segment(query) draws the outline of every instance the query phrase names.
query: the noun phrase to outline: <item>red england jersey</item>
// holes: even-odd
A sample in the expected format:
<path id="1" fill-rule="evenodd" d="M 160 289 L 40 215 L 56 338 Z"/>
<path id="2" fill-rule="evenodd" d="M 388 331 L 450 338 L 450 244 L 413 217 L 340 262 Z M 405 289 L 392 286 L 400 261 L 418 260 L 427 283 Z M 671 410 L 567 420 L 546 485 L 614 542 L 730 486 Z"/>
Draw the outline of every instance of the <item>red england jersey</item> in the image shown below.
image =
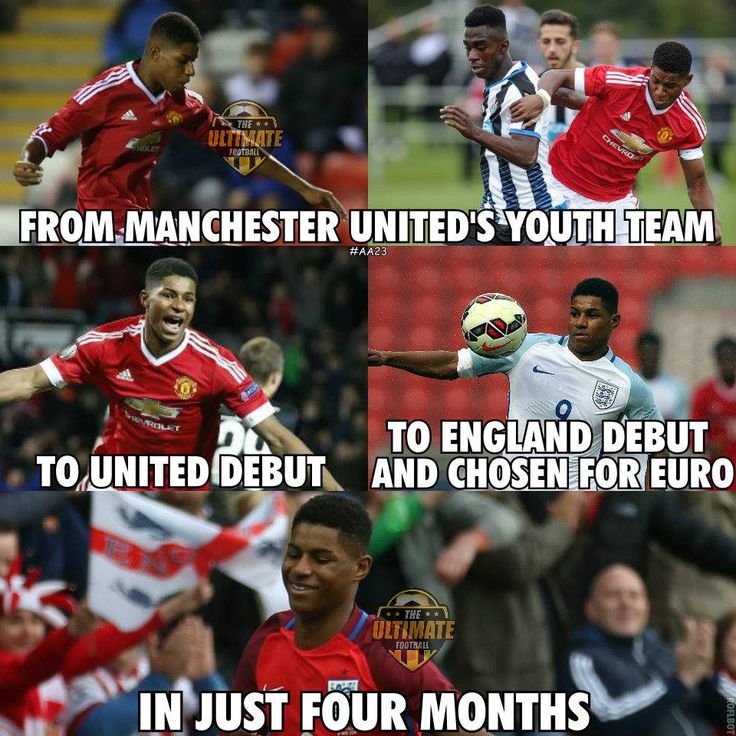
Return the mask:
<path id="1" fill-rule="evenodd" d="M 135 316 L 104 325 L 84 334 L 72 345 L 42 362 L 41 366 L 54 387 L 83 382 L 98 387 L 108 399 L 110 410 L 97 454 L 180 455 L 201 455 L 210 462 L 216 446 L 220 421 L 219 408 L 222 403 L 253 427 L 275 411 L 267 397 L 230 352 L 191 328 L 187 329 L 183 340 L 177 348 L 159 357 L 152 354 L 143 340 L 145 317 Z"/>
<path id="2" fill-rule="evenodd" d="M 111 209 L 114 213 L 116 233 L 120 233 L 124 223 L 126 209 L 150 209 L 150 175 L 172 132 L 176 130 L 206 145 L 211 122 L 215 114 L 197 93 L 185 89 L 153 95 L 137 75 L 138 62 L 130 62 L 107 70 L 77 91 L 65 106 L 33 132 L 32 137 L 41 140 L 49 157 L 76 138 L 82 137 L 82 160 L 78 177 L 78 207 L 80 211 Z"/>
<path id="3" fill-rule="evenodd" d="M 565 133 L 558 138 L 550 149 L 549 160 L 553 175 L 568 188 L 591 199 L 602 201 L 614 201 L 631 193 L 638 171 L 659 151 L 677 150 L 682 159 L 702 158 L 701 147 L 707 132 L 705 124 L 687 92 L 683 91 L 673 104 L 662 110 L 656 109 L 647 86 L 651 68 L 618 68 L 602 65 L 589 68 L 578 68 L 575 73 L 575 89 L 587 95 L 588 99 Z"/>
<path id="4" fill-rule="evenodd" d="M 355 607 L 342 631 L 322 646 L 306 650 L 296 647 L 293 612 L 287 611 L 273 615 L 254 633 L 244 651 L 233 685 L 234 691 L 285 691 L 289 693 L 289 702 L 284 708 L 284 736 L 300 736 L 303 732 L 300 726 L 300 693 L 305 691 L 327 693 L 334 690 L 369 692 L 393 692 L 403 695 L 407 704 L 405 715 L 417 721 L 420 714 L 422 692 L 456 691 L 432 661 L 412 672 L 397 662 L 381 643 L 371 636 L 374 617 Z M 319 721 L 315 721 L 314 736 L 336 736 Z M 414 724 L 408 724 L 411 732 L 417 732 Z M 388 733 L 376 731 L 367 735 Z M 347 733 L 355 733 L 351 728 Z"/>
<path id="5" fill-rule="evenodd" d="M 736 464 L 736 386 L 728 387 L 718 378 L 712 378 L 698 385 L 694 391 L 692 398 L 691 411 L 691 420 L 709 421 L 709 429 L 707 435 L 711 458 L 726 457 Z"/>

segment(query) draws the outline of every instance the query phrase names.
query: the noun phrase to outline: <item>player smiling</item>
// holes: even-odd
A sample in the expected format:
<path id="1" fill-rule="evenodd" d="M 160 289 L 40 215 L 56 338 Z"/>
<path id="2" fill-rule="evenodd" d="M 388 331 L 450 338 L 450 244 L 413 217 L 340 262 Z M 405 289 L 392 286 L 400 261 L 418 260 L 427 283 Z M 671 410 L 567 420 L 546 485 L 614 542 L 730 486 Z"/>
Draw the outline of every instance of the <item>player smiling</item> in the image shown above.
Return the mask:
<path id="1" fill-rule="evenodd" d="M 309 448 L 277 420 L 268 398 L 230 352 L 189 327 L 195 311 L 198 276 L 189 264 L 177 258 L 165 258 L 154 262 L 148 268 L 140 298 L 145 314 L 116 321 L 89 331 L 68 347 L 37 365 L 0 373 L 0 404 L 29 398 L 37 392 L 76 383 L 86 383 L 96 386 L 108 399 L 110 410 L 96 454 L 154 455 L 199 455 L 211 461 L 217 440 L 221 402 L 242 419 L 267 443 L 274 455 L 310 453 Z M 326 469 L 323 473 L 323 488 L 338 491 L 339 485 Z"/>
<path id="2" fill-rule="evenodd" d="M 602 421 L 623 419 L 662 420 L 647 384 L 624 361 L 614 354 L 608 343 L 621 318 L 618 312 L 618 292 L 611 282 L 592 277 L 581 282 L 572 290 L 567 337 L 541 333 L 527 335 L 520 348 L 509 356 L 489 358 L 478 355 L 468 348 L 457 351 L 397 352 L 369 350 L 368 366 L 389 366 L 430 378 L 441 379 L 471 378 L 493 373 L 504 373 L 509 377 L 510 393 L 507 419 L 517 421 L 519 438 L 523 437 L 527 421 L 564 420 L 583 420 L 591 426 L 594 441 L 585 456 L 598 457 L 601 452 Z M 569 489 L 579 488 L 577 462 L 570 462 Z"/>
<path id="3" fill-rule="evenodd" d="M 559 137 L 550 151 L 549 160 L 553 174 L 572 209 L 613 209 L 616 213 L 616 244 L 625 244 L 630 242 L 628 227 L 623 215 L 626 210 L 638 208 L 638 201 L 632 192 L 637 174 L 658 151 L 677 150 L 687 186 L 689 198 L 694 208 L 715 211 L 715 244 L 720 244 L 721 232 L 714 199 L 708 183 L 703 160 L 702 146 L 707 134 L 705 123 L 685 89 L 692 80 L 690 51 L 680 43 L 668 41 L 655 48 L 651 67 L 621 68 L 602 65 L 590 68 L 556 69 L 545 72 L 540 81 L 538 92 L 516 102 L 511 111 L 513 122 L 532 121 L 550 104 L 550 98 L 561 88 L 574 89 L 588 96 L 588 100 L 565 134 Z"/>
<path id="4" fill-rule="evenodd" d="M 43 177 L 42 161 L 79 136 L 82 141 L 82 159 L 78 179 L 78 207 L 80 211 L 109 209 L 113 211 L 116 234 L 121 237 L 127 210 L 149 209 L 151 202 L 150 178 L 152 169 L 175 130 L 207 146 L 209 132 L 216 115 L 198 94 L 185 88 L 195 73 L 194 64 L 199 53 L 200 31 L 189 18 L 179 13 L 171 12 L 160 16 L 152 25 L 142 58 L 107 70 L 75 92 L 67 104 L 32 133 L 14 167 L 14 177 L 22 186 L 37 185 Z M 323 205 L 345 216 L 344 210 L 332 193 L 312 185 L 268 155 L 259 167 L 259 172 L 294 189 L 311 205 Z"/>

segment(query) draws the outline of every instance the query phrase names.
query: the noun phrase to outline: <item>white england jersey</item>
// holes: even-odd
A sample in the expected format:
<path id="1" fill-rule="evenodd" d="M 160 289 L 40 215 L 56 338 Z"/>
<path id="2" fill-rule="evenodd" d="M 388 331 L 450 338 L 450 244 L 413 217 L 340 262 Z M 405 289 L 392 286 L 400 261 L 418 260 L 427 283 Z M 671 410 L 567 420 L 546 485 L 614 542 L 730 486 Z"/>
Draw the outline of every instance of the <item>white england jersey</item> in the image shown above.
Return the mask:
<path id="1" fill-rule="evenodd" d="M 462 379 L 496 373 L 504 373 L 510 378 L 508 419 L 518 421 L 518 437 L 522 437 L 526 423 L 531 420 L 581 420 L 590 424 L 593 440 L 586 457 L 601 457 L 602 423 L 609 420 L 663 420 L 650 390 L 628 364 L 616 356 L 610 348 L 604 357 L 593 361 L 582 361 L 569 350 L 567 337 L 541 333 L 528 335 L 518 350 L 511 355 L 498 358 L 487 358 L 476 354 L 467 348 L 458 351 L 458 374 Z M 579 488 L 577 459 L 571 456 L 569 482 L 569 489 Z"/>
<path id="2" fill-rule="evenodd" d="M 535 209 L 548 210 L 565 205 L 564 197 L 552 182 L 552 177 L 547 158 L 549 147 L 548 137 L 549 109 L 545 110 L 531 127 L 525 129 L 523 122 L 511 123 L 510 106 L 525 95 L 536 93 L 539 77 L 524 61 L 517 61 L 501 80 L 485 85 L 484 94 L 482 127 L 486 132 L 505 137 L 516 135 L 527 135 L 539 139 L 538 161 L 528 169 L 512 164 L 483 147 L 481 159 L 481 175 L 484 188 L 481 209 L 491 209 L 496 213 L 495 222 L 507 225 L 504 210 L 524 210 Z"/>

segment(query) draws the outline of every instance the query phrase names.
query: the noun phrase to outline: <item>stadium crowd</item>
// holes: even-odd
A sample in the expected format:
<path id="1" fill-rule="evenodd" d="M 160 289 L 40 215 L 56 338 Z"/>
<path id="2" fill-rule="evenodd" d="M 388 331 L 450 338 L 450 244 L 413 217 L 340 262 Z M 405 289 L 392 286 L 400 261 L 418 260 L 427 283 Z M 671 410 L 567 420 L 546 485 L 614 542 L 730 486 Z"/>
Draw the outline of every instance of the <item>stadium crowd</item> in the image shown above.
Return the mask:
<path id="1" fill-rule="evenodd" d="M 503 691 L 584 690 L 591 693 L 589 734 L 727 736 L 736 690 L 736 498 L 730 493 L 542 493 L 377 492 L 356 494 L 374 519 L 370 550 L 375 565 L 358 590 L 357 605 L 372 614 L 404 588 L 422 588 L 451 609 L 456 634 L 435 658 L 459 691 Z M 211 580 L 162 604 L 156 616 L 141 630 L 123 635 L 108 624 L 95 624 L 80 607 L 65 630 L 47 607 L 72 610 L 55 588 L 44 609 L 31 594 L 11 609 L 6 595 L 0 615 L 0 658 L 17 663 L 17 669 L 0 668 L 0 719 L 19 719 L 18 694 L 37 690 L 40 701 L 55 704 L 38 718 L 67 724 L 68 732 L 129 736 L 134 689 L 167 690 L 180 676 L 189 676 L 189 692 L 230 683 L 245 642 L 267 614 L 289 606 L 278 578 L 281 554 L 267 557 L 275 580 L 267 596 L 213 572 Z M 76 581 L 75 597 L 85 595 L 89 495 L 69 495 L 59 492 L 0 494 L 0 576 L 5 577 L 20 552 L 25 570 L 40 566 L 46 578 Z M 162 493 L 159 500 L 194 515 L 231 525 L 264 499 L 262 493 L 227 493 L 229 503 L 214 510 L 210 502 L 219 494 Z M 284 496 L 290 518 L 312 493 L 290 492 Z M 137 644 L 170 621 L 167 632 L 150 642 L 147 658 Z M 190 613 L 206 602 L 201 614 L 215 635 L 197 619 L 178 620 L 177 614 Z M 40 667 L 40 652 L 56 652 Z M 119 722 L 104 718 L 116 712 Z"/>
<path id="2" fill-rule="evenodd" d="M 242 252 L 210 248 L 205 251 L 190 249 L 183 255 L 196 267 L 201 277 L 195 327 L 236 353 L 244 341 L 257 336 L 269 336 L 284 349 L 284 376 L 276 401 L 299 412 L 299 431 L 314 452 L 324 455 L 347 488 L 362 485 L 366 476 L 366 394 L 362 352 L 366 341 L 366 273 L 361 262 L 338 249 L 301 249 L 289 254 L 252 248 Z M 139 313 L 138 294 L 150 256 L 136 249 L 47 249 L 38 267 L 38 254 L 19 248 L 5 250 L 0 271 L 0 307 L 6 342 L 0 350 L 0 370 L 33 364 L 64 345 L 45 346 L 35 341 L 8 338 L 12 317 L 35 324 L 65 320 L 72 340 L 88 327 Z M 36 454 L 75 454 L 85 466 L 106 410 L 104 398 L 91 386 L 79 386 L 72 390 L 47 393 L 21 403 L 5 406 L 0 411 L 0 490 L 37 488 Z"/>

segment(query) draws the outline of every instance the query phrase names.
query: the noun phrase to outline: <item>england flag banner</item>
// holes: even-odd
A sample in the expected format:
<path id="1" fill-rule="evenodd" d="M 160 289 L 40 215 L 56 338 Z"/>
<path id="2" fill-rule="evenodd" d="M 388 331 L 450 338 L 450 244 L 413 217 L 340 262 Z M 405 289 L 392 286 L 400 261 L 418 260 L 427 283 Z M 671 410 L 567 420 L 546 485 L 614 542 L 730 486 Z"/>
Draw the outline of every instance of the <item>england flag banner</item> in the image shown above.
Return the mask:
<path id="1" fill-rule="evenodd" d="M 135 493 L 109 491 L 92 494 L 92 514 L 88 595 L 92 611 L 114 623 L 121 631 L 132 631 L 146 623 L 163 600 L 197 583 L 215 566 L 237 581 L 256 589 L 280 582 L 273 559 L 282 555 L 288 531 L 288 522 L 282 493 L 272 493 L 236 526 L 225 528 L 197 518 Z"/>

